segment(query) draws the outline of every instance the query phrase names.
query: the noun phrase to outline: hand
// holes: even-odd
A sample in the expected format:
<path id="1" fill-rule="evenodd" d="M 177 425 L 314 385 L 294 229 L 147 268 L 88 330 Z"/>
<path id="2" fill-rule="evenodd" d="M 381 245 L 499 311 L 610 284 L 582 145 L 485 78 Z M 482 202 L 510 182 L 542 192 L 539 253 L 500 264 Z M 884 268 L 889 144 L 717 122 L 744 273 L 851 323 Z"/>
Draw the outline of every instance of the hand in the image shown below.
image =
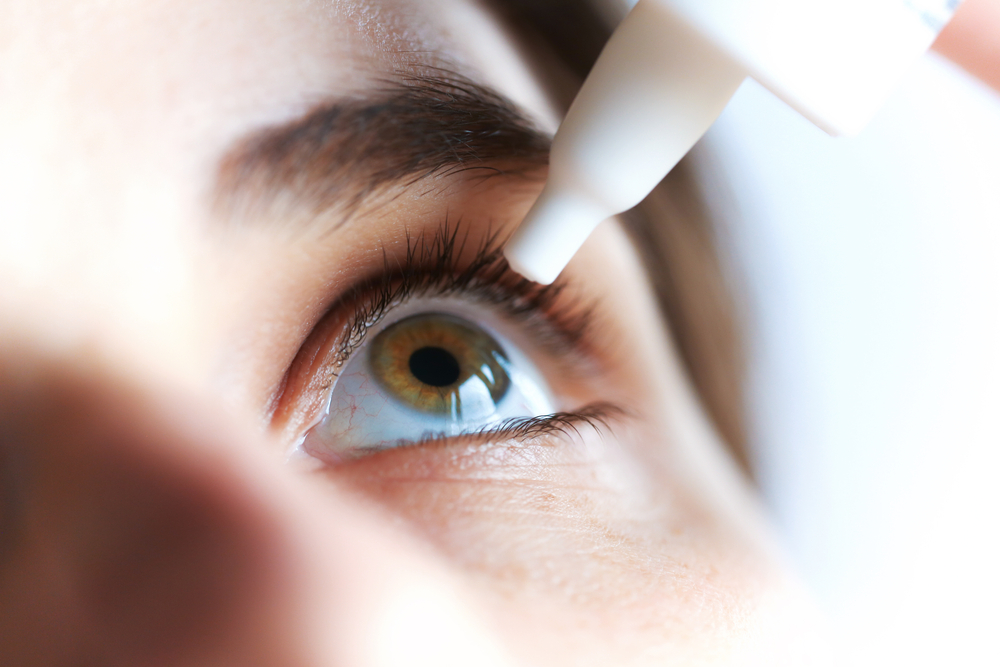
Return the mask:
<path id="1" fill-rule="evenodd" d="M 933 48 L 1000 92 L 1000 0 L 966 0 L 958 10 L 954 18 L 944 29 L 935 43 Z"/>

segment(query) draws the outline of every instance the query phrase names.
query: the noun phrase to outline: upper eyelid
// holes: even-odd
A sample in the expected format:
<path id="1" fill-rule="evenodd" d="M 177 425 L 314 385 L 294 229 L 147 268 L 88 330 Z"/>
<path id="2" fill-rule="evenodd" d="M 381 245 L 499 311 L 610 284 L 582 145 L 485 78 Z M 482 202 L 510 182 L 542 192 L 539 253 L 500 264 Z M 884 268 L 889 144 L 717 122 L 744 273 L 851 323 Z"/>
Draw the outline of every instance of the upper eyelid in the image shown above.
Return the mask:
<path id="1" fill-rule="evenodd" d="M 530 329 L 538 346 L 551 352 L 570 357 L 578 374 L 589 376 L 594 355 L 588 353 L 590 334 L 594 327 L 594 305 L 577 300 L 561 298 L 565 283 L 542 286 L 527 281 L 511 271 L 502 256 L 502 240 L 488 231 L 476 248 L 471 262 L 460 259 L 469 244 L 469 234 L 461 232 L 461 223 L 451 224 L 446 221 L 430 236 L 408 237 L 406 259 L 395 265 L 386 256 L 382 273 L 375 278 L 362 281 L 334 303 L 328 313 L 353 304 L 354 312 L 345 328 L 333 359 L 334 366 L 342 366 L 356 349 L 363 344 L 369 331 L 395 308 L 410 299 L 420 297 L 458 296 L 496 307 L 511 319 Z"/>

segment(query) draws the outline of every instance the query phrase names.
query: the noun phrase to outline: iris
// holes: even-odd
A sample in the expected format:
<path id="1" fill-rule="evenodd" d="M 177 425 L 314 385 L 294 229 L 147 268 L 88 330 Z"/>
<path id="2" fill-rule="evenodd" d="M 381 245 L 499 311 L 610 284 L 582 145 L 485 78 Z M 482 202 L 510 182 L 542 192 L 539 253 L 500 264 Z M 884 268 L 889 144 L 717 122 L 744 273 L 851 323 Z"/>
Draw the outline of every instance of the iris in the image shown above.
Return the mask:
<path id="1" fill-rule="evenodd" d="M 304 448 L 318 458 L 335 461 L 377 450 L 439 438 L 483 431 L 510 419 L 540 416 L 554 411 L 545 383 L 526 355 L 495 333 L 455 313 L 427 312 L 408 316 L 385 325 L 357 350 L 343 368 L 332 391 L 326 415 L 307 435 Z"/>
<path id="2" fill-rule="evenodd" d="M 503 399 L 511 383 L 505 368 L 510 366 L 510 361 L 500 344 L 482 329 L 451 315 L 434 313 L 409 317 L 386 328 L 373 341 L 369 350 L 369 364 L 376 379 L 383 388 L 402 403 L 423 412 L 451 415 L 457 419 L 487 417 Z"/>

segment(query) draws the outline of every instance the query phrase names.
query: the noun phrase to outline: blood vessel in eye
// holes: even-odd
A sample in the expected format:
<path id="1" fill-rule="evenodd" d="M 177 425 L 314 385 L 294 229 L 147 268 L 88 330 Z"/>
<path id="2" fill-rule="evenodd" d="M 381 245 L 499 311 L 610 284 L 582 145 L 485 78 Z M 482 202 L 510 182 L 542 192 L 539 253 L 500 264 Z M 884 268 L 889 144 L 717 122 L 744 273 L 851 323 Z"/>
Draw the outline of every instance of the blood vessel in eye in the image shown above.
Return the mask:
<path id="1" fill-rule="evenodd" d="M 414 377 L 422 383 L 436 387 L 445 387 L 453 384 L 460 378 L 460 366 L 455 356 L 446 350 L 439 347 L 432 347 L 428 346 L 415 350 L 409 360 L 409 368 Z"/>

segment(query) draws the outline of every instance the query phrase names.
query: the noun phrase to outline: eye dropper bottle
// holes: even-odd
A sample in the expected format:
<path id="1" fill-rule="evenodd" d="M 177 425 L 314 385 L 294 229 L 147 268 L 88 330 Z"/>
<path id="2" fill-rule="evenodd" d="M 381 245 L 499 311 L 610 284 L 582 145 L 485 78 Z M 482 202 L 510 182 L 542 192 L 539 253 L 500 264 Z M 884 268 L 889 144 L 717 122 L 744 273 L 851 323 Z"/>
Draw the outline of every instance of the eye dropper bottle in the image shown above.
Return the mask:
<path id="1" fill-rule="evenodd" d="M 824 130 L 835 136 L 856 136 L 878 110 L 908 67 L 927 49 L 962 0 L 639 0 L 609 40 L 556 134 L 551 151 L 548 181 L 538 199 L 504 250 L 512 269 L 535 282 L 552 283 L 599 223 L 638 204 L 684 156 L 713 123 L 745 78 L 752 77 Z"/>

